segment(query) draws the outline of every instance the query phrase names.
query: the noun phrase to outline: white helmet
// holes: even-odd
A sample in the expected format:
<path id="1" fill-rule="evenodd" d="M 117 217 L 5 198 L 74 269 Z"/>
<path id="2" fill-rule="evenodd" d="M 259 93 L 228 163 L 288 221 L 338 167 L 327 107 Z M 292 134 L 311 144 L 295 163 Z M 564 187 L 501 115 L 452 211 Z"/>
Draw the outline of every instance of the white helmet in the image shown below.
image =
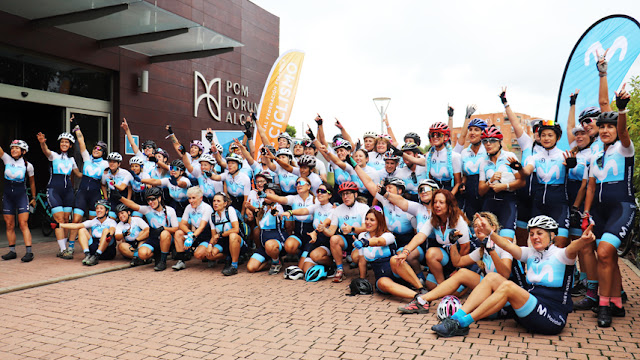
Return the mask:
<path id="1" fill-rule="evenodd" d="M 364 133 L 363 138 L 363 139 L 370 138 L 377 138 L 378 134 L 372 131 L 368 131 Z"/>
<path id="2" fill-rule="evenodd" d="M 552 218 L 548 216 L 544 215 L 539 215 L 529 220 L 527 224 L 527 229 L 535 228 L 539 228 L 543 229 L 557 233 L 558 228 L 559 226 L 557 222 Z"/>
<path id="3" fill-rule="evenodd" d="M 302 269 L 301 269 L 297 266 L 291 266 L 284 270 L 284 277 L 285 279 L 294 280 L 302 279 L 304 277 L 304 273 Z"/>
<path id="4" fill-rule="evenodd" d="M 312 168 L 316 166 L 316 158 L 315 156 L 307 155 L 303 155 L 299 158 L 298 165 L 301 166 L 305 166 L 312 167 Z"/>
<path id="5" fill-rule="evenodd" d="M 286 132 L 284 132 L 280 134 L 279 133 L 278 140 L 282 138 L 286 139 L 288 142 L 290 146 L 292 142 L 292 139 L 290 135 Z"/>
<path id="6" fill-rule="evenodd" d="M 13 140 L 10 145 L 10 149 L 12 147 L 17 147 L 23 150 L 25 150 L 25 153 L 29 151 L 29 147 L 27 143 L 25 141 L 21 140 Z"/>
<path id="7" fill-rule="evenodd" d="M 122 160 L 122 156 L 120 153 L 116 152 L 111 152 L 113 153 L 109 153 L 107 157 L 107 161 L 111 161 L 109 160 L 121 162 Z"/>
<path id="8" fill-rule="evenodd" d="M 577 124 L 572 130 L 572 134 L 575 136 L 577 132 L 585 132 L 585 130 L 581 124 Z"/>
<path id="9" fill-rule="evenodd" d="M 419 189 L 423 186 L 428 186 L 433 190 L 438 190 L 439 188 L 439 186 L 436 181 L 430 178 L 428 178 L 421 180 L 418 184 L 418 189 Z"/>
<path id="10" fill-rule="evenodd" d="M 215 159 L 212 155 L 208 154 L 204 154 L 199 158 L 199 162 L 207 162 L 211 164 L 213 166 L 217 165 L 217 163 Z"/>
<path id="11" fill-rule="evenodd" d="M 442 298 L 438 306 L 437 311 L 437 315 L 438 319 L 442 321 L 446 318 L 450 317 L 457 311 L 462 307 L 460 300 L 456 297 L 452 295 L 447 295 Z"/>
<path id="12" fill-rule="evenodd" d="M 222 151 L 224 150 L 222 145 L 218 143 L 215 144 L 216 150 L 220 153 L 224 152 Z"/>
<path id="13" fill-rule="evenodd" d="M 136 164 L 142 166 L 144 165 L 144 161 L 142 158 L 135 156 L 131 158 L 129 162 L 130 165 Z M 110 153 L 109 155 L 111 155 Z"/>
<path id="14" fill-rule="evenodd" d="M 66 139 L 70 141 L 73 145 L 75 142 L 75 138 L 72 134 L 67 132 L 64 132 L 59 135 L 58 140 L 59 141 L 62 139 Z"/>
<path id="15" fill-rule="evenodd" d="M 279 149 L 276 153 L 276 157 L 281 155 L 285 155 L 289 157 L 291 160 L 294 157 L 292 152 L 288 149 Z"/>

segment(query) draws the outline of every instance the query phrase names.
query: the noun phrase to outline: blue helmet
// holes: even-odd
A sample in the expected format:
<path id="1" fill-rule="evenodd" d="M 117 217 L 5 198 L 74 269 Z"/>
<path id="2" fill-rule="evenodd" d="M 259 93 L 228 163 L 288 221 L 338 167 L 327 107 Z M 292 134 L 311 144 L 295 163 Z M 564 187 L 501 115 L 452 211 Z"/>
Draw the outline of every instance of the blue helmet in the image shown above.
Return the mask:
<path id="1" fill-rule="evenodd" d="M 477 127 L 483 130 L 488 126 L 486 121 L 482 119 L 478 118 L 475 118 L 469 122 L 468 127 L 468 128 L 473 127 Z"/>
<path id="2" fill-rule="evenodd" d="M 308 270 L 307 271 L 305 275 L 305 280 L 308 282 L 316 282 L 322 279 L 327 277 L 327 273 L 325 267 L 322 265 L 317 264 Z"/>

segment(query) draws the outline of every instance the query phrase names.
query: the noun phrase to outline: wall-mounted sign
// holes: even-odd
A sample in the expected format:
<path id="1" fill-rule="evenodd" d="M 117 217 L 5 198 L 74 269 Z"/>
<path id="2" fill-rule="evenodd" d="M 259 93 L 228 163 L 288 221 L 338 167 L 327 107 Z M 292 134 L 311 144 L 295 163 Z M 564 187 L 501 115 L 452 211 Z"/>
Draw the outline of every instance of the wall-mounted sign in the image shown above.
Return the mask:
<path id="1" fill-rule="evenodd" d="M 199 71 L 194 71 L 194 117 L 198 117 L 198 109 L 202 101 L 205 100 L 209 114 L 215 120 L 235 124 L 243 124 L 246 117 L 251 111 L 256 112 L 258 107 L 256 103 L 249 101 L 249 87 L 244 85 L 230 81 L 224 81 L 220 78 L 215 78 L 208 82 L 204 76 Z M 202 83 L 204 91 L 202 94 L 198 95 L 199 83 L 198 79 Z"/>

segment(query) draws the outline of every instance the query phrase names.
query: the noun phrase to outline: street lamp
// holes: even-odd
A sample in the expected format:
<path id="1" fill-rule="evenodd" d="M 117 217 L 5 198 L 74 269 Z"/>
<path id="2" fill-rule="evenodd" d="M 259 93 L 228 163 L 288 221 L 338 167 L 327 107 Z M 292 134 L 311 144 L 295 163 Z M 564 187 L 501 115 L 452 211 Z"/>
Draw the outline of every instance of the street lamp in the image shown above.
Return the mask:
<path id="1" fill-rule="evenodd" d="M 381 130 L 380 134 L 383 134 L 384 132 L 383 128 L 384 118 L 390 102 L 392 100 L 388 97 L 376 97 L 378 98 L 373 98 L 374 106 L 375 104 L 376 108 L 380 114 L 381 118 Z"/>

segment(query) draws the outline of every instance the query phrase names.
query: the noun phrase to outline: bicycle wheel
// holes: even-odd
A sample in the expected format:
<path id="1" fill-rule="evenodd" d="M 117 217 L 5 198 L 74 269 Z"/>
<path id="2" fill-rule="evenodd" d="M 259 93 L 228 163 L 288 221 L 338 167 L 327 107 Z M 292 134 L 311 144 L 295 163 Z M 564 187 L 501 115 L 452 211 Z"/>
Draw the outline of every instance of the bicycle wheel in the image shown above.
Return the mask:
<path id="1" fill-rule="evenodd" d="M 51 235 L 54 231 L 51 227 L 50 223 L 51 224 L 52 220 L 46 213 L 42 208 L 39 212 L 40 223 L 41 229 L 43 236 L 47 237 Z"/>
<path id="2" fill-rule="evenodd" d="M 634 243 L 638 243 L 639 241 L 638 236 L 640 236 L 640 222 L 638 219 L 639 216 L 636 215 L 632 224 L 632 226 L 628 234 L 623 240 L 617 250 L 618 256 L 623 257 L 627 255 L 632 248 Z"/>

